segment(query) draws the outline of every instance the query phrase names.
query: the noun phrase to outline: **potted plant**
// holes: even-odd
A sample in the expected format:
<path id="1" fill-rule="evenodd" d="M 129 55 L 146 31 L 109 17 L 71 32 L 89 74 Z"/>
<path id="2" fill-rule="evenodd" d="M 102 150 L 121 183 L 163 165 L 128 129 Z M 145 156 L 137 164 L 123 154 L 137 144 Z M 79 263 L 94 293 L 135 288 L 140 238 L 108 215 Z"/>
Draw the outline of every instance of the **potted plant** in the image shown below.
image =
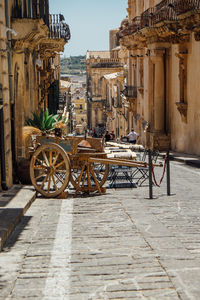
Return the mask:
<path id="1" fill-rule="evenodd" d="M 33 118 L 30 118 L 26 119 L 26 125 L 35 127 L 41 130 L 43 134 L 46 134 L 48 132 L 49 132 L 54 129 L 54 122 L 55 124 L 57 120 L 55 115 L 49 114 L 48 109 L 46 109 L 44 113 L 42 109 L 41 110 L 39 114 L 35 113 L 33 113 Z"/>

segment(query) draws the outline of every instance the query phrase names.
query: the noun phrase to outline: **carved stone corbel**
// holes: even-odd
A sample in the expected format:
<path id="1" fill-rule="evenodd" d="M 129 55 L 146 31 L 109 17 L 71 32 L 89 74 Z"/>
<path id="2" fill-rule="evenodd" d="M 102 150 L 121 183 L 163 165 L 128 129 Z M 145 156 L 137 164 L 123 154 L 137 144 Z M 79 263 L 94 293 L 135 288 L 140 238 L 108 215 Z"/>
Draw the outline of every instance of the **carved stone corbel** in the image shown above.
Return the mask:
<path id="1" fill-rule="evenodd" d="M 144 94 L 144 87 L 138 87 L 138 90 L 143 97 Z"/>
<path id="2" fill-rule="evenodd" d="M 187 110 L 188 106 L 187 103 L 180 102 L 176 102 L 176 105 L 178 110 L 181 115 L 181 118 L 184 123 L 187 123 Z"/>
<path id="3" fill-rule="evenodd" d="M 198 31 L 194 33 L 194 37 L 196 41 L 200 41 L 200 31 Z"/>

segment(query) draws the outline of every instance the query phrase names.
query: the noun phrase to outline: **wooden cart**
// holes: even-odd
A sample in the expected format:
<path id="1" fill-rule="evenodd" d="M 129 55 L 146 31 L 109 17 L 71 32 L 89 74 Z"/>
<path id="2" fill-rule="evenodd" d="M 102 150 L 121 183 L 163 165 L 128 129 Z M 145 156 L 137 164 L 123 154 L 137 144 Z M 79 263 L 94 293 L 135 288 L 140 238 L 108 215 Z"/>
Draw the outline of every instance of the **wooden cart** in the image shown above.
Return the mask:
<path id="1" fill-rule="evenodd" d="M 93 138 L 73 137 L 60 138 L 52 136 L 37 136 L 36 141 L 36 145 L 38 145 L 32 156 L 30 166 L 30 175 L 32 183 L 36 190 L 44 196 L 47 197 L 55 197 L 59 195 L 70 185 L 74 187 L 77 193 L 80 192 L 84 192 L 88 193 L 98 191 L 100 194 L 105 191 L 103 186 L 108 176 L 109 170 L 109 165 L 123 165 L 132 167 L 136 167 L 142 165 L 146 166 L 147 164 L 143 162 L 142 163 L 124 159 L 113 159 L 107 158 L 106 154 L 104 151 L 104 143 L 102 139 Z"/>

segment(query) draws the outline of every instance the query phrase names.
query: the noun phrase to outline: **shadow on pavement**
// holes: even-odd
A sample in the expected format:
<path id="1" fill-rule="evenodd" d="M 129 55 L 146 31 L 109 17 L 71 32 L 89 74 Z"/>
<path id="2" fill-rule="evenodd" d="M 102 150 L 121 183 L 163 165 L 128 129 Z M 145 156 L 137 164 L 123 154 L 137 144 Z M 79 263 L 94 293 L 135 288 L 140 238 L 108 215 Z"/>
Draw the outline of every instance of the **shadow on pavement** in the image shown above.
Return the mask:
<path id="1" fill-rule="evenodd" d="M 18 240 L 22 231 L 23 232 L 24 228 L 25 229 L 32 217 L 30 216 L 23 216 L 20 221 L 11 234 L 4 245 L 2 252 L 3 250 L 4 252 L 13 247 Z M 1 221 L 0 223 L 0 231 L 1 229 Z M 11 212 L 14 213 L 16 212 Z"/>

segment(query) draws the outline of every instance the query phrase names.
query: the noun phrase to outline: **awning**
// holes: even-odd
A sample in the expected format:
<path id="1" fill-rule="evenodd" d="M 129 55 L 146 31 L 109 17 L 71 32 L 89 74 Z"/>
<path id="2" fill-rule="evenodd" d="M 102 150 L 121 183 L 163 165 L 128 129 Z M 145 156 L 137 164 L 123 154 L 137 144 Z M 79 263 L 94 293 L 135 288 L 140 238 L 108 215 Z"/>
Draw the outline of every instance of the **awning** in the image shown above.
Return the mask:
<path id="1" fill-rule="evenodd" d="M 113 73 L 104 75 L 104 77 L 107 81 L 108 80 L 114 79 L 118 77 L 123 76 L 123 72 L 117 72 Z"/>
<path id="2" fill-rule="evenodd" d="M 60 80 L 60 84 L 61 88 L 69 88 L 71 86 L 71 82 L 62 80 Z"/>

